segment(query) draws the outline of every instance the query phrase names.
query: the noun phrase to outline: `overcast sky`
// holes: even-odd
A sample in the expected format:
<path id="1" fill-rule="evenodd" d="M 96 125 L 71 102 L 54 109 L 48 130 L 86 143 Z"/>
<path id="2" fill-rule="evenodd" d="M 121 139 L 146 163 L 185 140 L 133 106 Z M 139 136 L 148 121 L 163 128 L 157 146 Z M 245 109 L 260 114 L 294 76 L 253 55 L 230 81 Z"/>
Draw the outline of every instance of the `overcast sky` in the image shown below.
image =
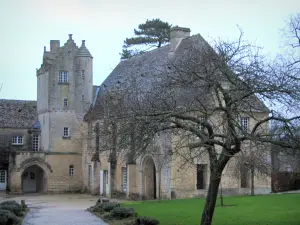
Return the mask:
<path id="1" fill-rule="evenodd" d="M 86 40 L 86 45 L 94 58 L 94 84 L 99 86 L 121 59 L 119 55 L 124 39 L 133 35 L 133 29 L 148 19 L 159 18 L 172 24 L 191 28 L 191 35 L 199 33 L 205 38 L 235 38 L 238 34 L 237 24 L 242 27 L 247 39 L 264 47 L 266 52 L 275 55 L 281 40 L 279 29 L 284 26 L 284 20 L 290 15 L 300 11 L 299 0 L 272 0 L 229 0 L 225 1 L 201 0 L 186 0 L 182 1 L 162 0 L 76 0 L 0 0 L 0 17 L 1 33 L 0 38 L 1 48 L 0 63 L 1 67 L 0 78 L 0 87 L 2 86 L 0 98 L 13 99 L 36 100 L 36 68 L 39 68 L 42 62 L 43 49 L 45 45 L 48 51 L 50 40 L 60 40 L 62 46 L 67 40 L 69 34 L 73 34 L 73 38 L 79 47 L 82 40 Z"/>

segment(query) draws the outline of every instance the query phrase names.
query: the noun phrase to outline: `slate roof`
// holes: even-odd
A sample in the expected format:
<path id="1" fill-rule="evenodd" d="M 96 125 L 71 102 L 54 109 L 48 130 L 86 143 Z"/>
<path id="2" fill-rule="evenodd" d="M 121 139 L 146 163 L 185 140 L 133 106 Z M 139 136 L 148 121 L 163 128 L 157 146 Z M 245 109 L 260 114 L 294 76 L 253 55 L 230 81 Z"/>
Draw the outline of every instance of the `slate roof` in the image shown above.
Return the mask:
<path id="1" fill-rule="evenodd" d="M 26 129 L 32 127 L 32 126 L 37 120 L 37 114 L 36 101 L 13 100 L 1 99 L 0 99 L 0 127 L 3 128 L 22 128 Z"/>
<path id="2" fill-rule="evenodd" d="M 104 111 L 104 105 L 107 104 L 106 94 L 113 90 L 130 90 L 133 79 L 139 90 L 146 92 L 150 90 L 161 96 L 164 94 L 163 89 L 155 88 L 163 82 L 166 81 L 165 77 L 171 77 L 165 75 L 172 73 L 172 69 L 169 65 L 171 59 L 176 63 L 177 58 L 180 60 L 185 56 L 190 59 L 197 60 L 202 56 L 196 55 L 189 56 L 191 47 L 196 48 L 200 46 L 204 48 L 211 48 L 204 38 L 199 34 L 183 39 L 172 56 L 170 56 L 170 51 L 171 45 L 169 44 L 145 53 L 120 62 L 101 85 L 94 103 L 87 114 L 85 119 L 91 118 L 95 119 L 96 115 Z M 194 90 L 192 86 L 187 89 L 182 88 L 176 95 L 176 101 L 180 102 L 180 106 L 188 107 L 195 104 L 195 99 L 202 98 L 201 101 L 205 100 L 208 104 L 213 102 L 212 95 L 205 90 L 199 89 L 199 85 L 195 85 Z M 252 107 L 259 111 L 268 111 L 268 108 L 254 96 Z M 130 99 L 124 104 L 126 105 L 130 104 Z M 222 79 L 219 76 L 218 79 Z M 254 104 L 257 107 L 253 107 Z"/>

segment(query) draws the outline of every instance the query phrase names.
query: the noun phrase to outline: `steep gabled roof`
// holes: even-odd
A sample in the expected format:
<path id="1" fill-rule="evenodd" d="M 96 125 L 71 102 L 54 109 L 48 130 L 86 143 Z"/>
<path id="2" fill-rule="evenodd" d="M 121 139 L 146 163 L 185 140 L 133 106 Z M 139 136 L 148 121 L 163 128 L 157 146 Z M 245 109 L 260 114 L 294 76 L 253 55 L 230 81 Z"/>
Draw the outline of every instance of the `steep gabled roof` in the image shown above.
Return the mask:
<path id="1" fill-rule="evenodd" d="M 13 100 L 1 99 L 0 99 L 0 127 L 3 128 L 25 128 L 25 129 L 29 128 L 33 126 L 37 120 L 37 105 L 36 101 Z"/>
<path id="2" fill-rule="evenodd" d="M 167 45 L 120 62 L 101 85 L 95 102 L 90 109 L 85 118 L 86 119 L 100 119 L 96 115 L 100 112 L 104 112 L 105 105 L 111 100 L 106 98 L 108 92 L 115 91 L 120 93 L 124 91 L 132 89 L 133 85 L 137 85 L 139 90 L 143 92 L 151 90 L 151 94 L 156 92 L 157 97 L 158 95 L 164 96 L 164 90 L 156 87 L 167 80 L 168 75 L 174 72 L 171 64 L 175 65 L 177 62 L 182 63 L 186 60 L 199 60 L 204 57 L 201 54 L 201 50 L 212 49 L 211 47 L 200 34 L 198 34 L 182 39 L 173 52 L 171 44 Z M 206 90 L 200 88 L 196 85 L 189 85 L 188 89 L 182 87 L 177 88 L 178 92 L 174 93 L 174 98 L 180 107 L 185 107 L 194 106 L 197 100 L 201 99 L 201 102 L 206 102 L 208 105 L 214 102 L 212 94 Z M 268 110 L 266 106 L 254 96 L 250 99 L 253 101 L 252 109 L 267 112 Z M 130 99 L 124 102 L 125 107 L 130 103 Z M 225 79 L 221 77 L 216 78 L 219 79 Z M 115 109 L 113 106 L 111 109 Z"/>
<path id="3" fill-rule="evenodd" d="M 131 89 L 133 81 L 137 84 L 139 89 L 144 91 L 155 90 L 158 84 L 159 86 L 166 76 L 172 72 L 170 68 L 170 51 L 171 45 L 169 44 L 164 46 L 145 53 L 120 62 L 100 86 L 100 89 L 95 100 L 95 104 L 93 104 L 91 108 L 87 114 L 86 118 L 94 112 L 99 112 L 104 110 L 103 102 L 106 94 L 111 91 Z M 175 56 L 180 55 L 185 51 L 189 50 L 190 45 L 205 40 L 199 35 L 194 35 L 187 38 L 183 39 L 177 49 L 174 53 Z M 181 95 L 176 96 L 183 101 L 181 103 L 188 104 L 190 103 L 186 100 L 186 96 L 183 100 Z M 126 104 L 130 104 L 128 100 Z M 195 92 L 192 93 L 196 94 Z"/>

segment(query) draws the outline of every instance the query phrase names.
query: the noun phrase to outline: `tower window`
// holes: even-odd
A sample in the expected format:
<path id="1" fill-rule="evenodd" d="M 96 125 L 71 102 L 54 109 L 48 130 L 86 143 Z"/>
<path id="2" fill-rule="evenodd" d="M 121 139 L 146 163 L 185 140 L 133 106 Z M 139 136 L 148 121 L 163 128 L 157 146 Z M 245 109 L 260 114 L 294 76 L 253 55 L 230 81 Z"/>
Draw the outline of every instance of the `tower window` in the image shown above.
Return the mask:
<path id="1" fill-rule="evenodd" d="M 75 166 L 71 165 L 69 167 L 69 174 L 70 176 L 74 176 L 74 167 Z"/>
<path id="2" fill-rule="evenodd" d="M 81 73 L 82 78 L 86 77 L 85 76 L 85 70 L 82 70 Z"/>
<path id="3" fill-rule="evenodd" d="M 32 150 L 34 151 L 38 151 L 39 149 L 39 135 L 35 134 L 32 136 Z"/>
<path id="4" fill-rule="evenodd" d="M 84 99 L 84 95 L 80 96 L 82 97 L 82 102 Z"/>
<path id="5" fill-rule="evenodd" d="M 64 106 L 68 106 L 68 99 L 64 99 Z"/>
<path id="6" fill-rule="evenodd" d="M 59 83 L 68 83 L 68 72 L 66 71 L 60 71 L 59 74 Z"/>
<path id="7" fill-rule="evenodd" d="M 69 137 L 69 127 L 64 127 L 63 134 L 64 137 Z"/>

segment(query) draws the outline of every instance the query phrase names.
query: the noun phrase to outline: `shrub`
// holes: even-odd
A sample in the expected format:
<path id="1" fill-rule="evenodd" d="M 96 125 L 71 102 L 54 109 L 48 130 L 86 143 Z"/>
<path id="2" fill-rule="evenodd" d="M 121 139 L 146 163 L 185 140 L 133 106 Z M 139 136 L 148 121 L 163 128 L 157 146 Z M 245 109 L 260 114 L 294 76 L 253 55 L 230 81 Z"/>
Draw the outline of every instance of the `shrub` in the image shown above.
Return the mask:
<path id="1" fill-rule="evenodd" d="M 23 210 L 21 205 L 10 204 L 4 205 L 6 204 L 2 204 L 1 206 L 0 204 L 0 210 L 7 210 L 13 213 L 17 216 L 22 216 L 22 212 Z"/>
<path id="2" fill-rule="evenodd" d="M 11 212 L 7 210 L 4 210 L 0 209 L 0 225 L 9 225 L 18 224 L 20 221 L 18 217 Z"/>
<path id="3" fill-rule="evenodd" d="M 13 205 L 20 206 L 22 205 L 18 203 L 18 202 L 14 200 L 10 200 L 8 201 L 4 201 L 0 203 L 0 205 Z"/>
<path id="4" fill-rule="evenodd" d="M 92 212 L 103 212 L 104 211 L 103 208 L 103 203 L 97 203 L 96 205 L 89 208 L 88 210 Z"/>
<path id="5" fill-rule="evenodd" d="M 159 221 L 155 219 L 147 217 L 138 217 L 136 220 L 136 221 L 135 225 L 158 225 L 159 223 Z"/>
<path id="6" fill-rule="evenodd" d="M 102 197 L 98 199 L 96 205 L 98 203 L 102 203 L 109 202 L 109 199 L 107 198 Z"/>
<path id="7" fill-rule="evenodd" d="M 102 217 L 104 220 L 108 221 L 113 219 L 112 215 L 110 214 L 112 213 L 107 212 L 103 214 Z"/>
<path id="8" fill-rule="evenodd" d="M 132 208 L 125 208 L 121 207 L 118 207 L 114 208 L 111 212 L 112 217 L 113 217 L 117 219 L 122 219 L 134 216 L 136 216 L 135 210 Z"/>
<path id="9" fill-rule="evenodd" d="M 105 203 L 101 203 L 103 204 L 103 209 L 105 212 L 109 212 L 113 210 L 115 208 L 121 207 L 120 206 L 120 204 L 115 202 L 109 202 Z"/>
<path id="10" fill-rule="evenodd" d="M 28 208 L 26 204 L 25 205 L 25 200 L 21 200 L 21 204 L 22 208 L 24 211 Z"/>

